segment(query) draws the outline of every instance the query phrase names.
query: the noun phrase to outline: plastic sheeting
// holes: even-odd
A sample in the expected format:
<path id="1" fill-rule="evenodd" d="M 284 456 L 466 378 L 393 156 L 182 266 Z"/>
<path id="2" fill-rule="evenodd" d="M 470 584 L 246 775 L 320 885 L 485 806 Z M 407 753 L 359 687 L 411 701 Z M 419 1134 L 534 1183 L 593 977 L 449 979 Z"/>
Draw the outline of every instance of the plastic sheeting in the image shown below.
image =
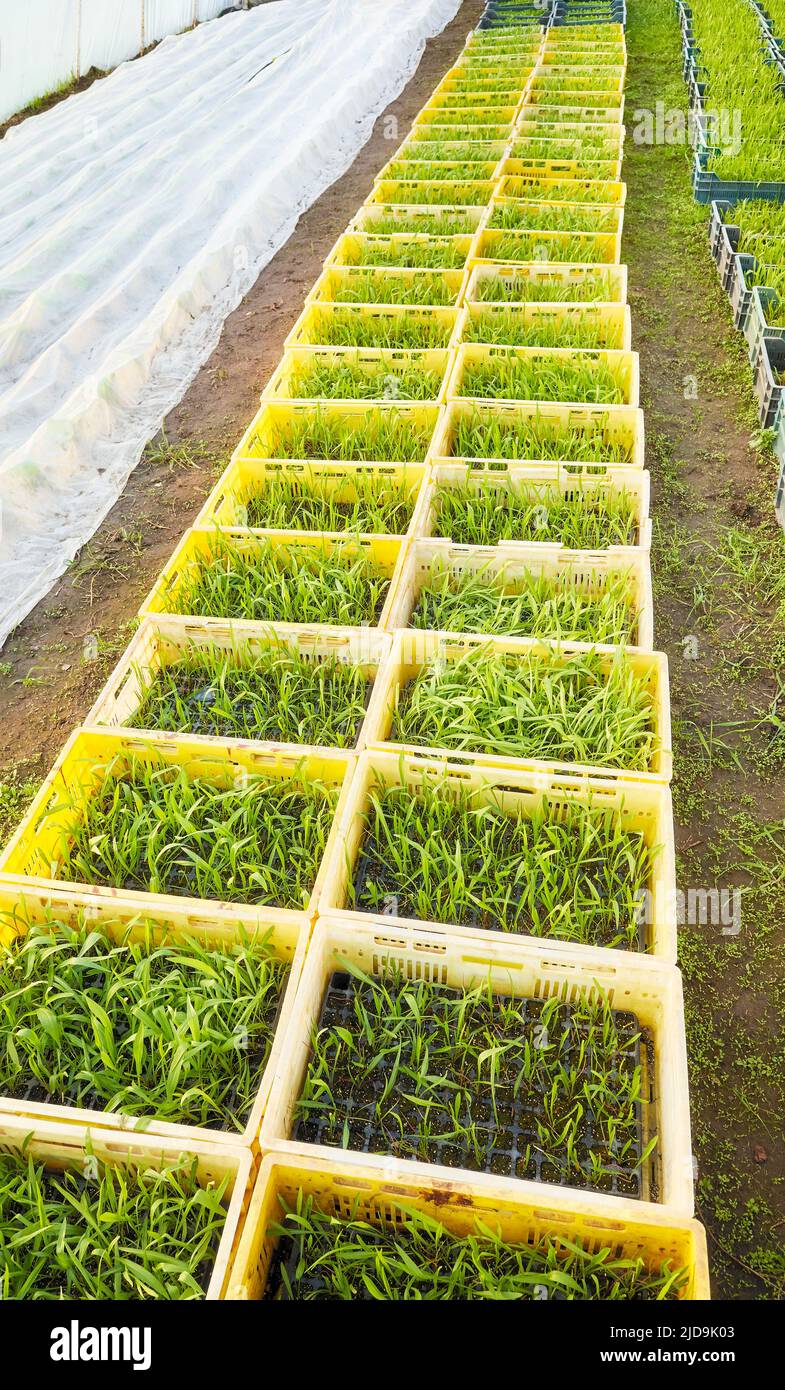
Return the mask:
<path id="1" fill-rule="evenodd" d="M 0 643 L 51 586 L 116 501 L 142 451 L 218 341 L 223 322 L 294 228 L 299 215 L 346 169 L 370 135 L 375 117 L 400 92 L 419 61 L 425 41 L 454 16 L 460 0 L 280 0 L 246 12 L 236 12 L 173 39 L 58 106 L 15 127 L 0 145 L 0 502 Z"/>
<path id="2" fill-rule="evenodd" d="M 141 52 L 144 48 L 168 35 L 181 32 L 197 21 L 210 20 L 227 9 L 241 7 L 241 0 L 0 0 L 0 122 L 32 101 L 94 66 L 107 71 Z"/>

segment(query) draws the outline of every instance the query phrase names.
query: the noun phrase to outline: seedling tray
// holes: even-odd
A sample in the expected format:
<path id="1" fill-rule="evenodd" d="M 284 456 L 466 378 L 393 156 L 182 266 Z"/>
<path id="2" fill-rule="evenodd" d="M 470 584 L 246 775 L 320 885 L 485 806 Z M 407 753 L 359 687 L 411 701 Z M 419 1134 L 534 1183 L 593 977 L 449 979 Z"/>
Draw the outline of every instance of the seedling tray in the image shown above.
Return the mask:
<path id="1" fill-rule="evenodd" d="M 264 389 L 262 399 L 297 399 L 318 400 L 359 399 L 368 407 L 385 406 L 396 400 L 412 400 L 406 389 L 406 377 L 425 374 L 433 379 L 433 394 L 426 398 L 428 403 L 440 403 L 444 398 L 451 355 L 447 349 L 387 349 L 351 348 L 319 349 L 309 347 L 287 349 Z M 378 394 L 349 397 L 303 397 L 298 389 L 300 376 L 311 368 L 340 368 L 346 366 L 378 383 Z"/>
<path id="2" fill-rule="evenodd" d="M 523 465 L 511 464 L 505 471 L 477 473 L 464 464 L 435 460 L 419 499 L 413 529 L 416 538 L 436 537 L 441 529 L 438 511 L 438 493 L 440 489 L 449 489 L 475 496 L 482 494 L 498 494 L 500 503 L 509 490 L 517 491 L 520 496 L 545 505 L 550 501 L 567 501 L 595 494 L 599 497 L 626 495 L 633 510 L 636 530 L 635 544 L 648 552 L 651 542 L 651 523 L 649 519 L 650 482 L 648 470 L 632 471 L 621 466 L 607 465 L 601 470 L 588 466 L 557 464 Z M 503 544 L 548 544 L 534 541 L 519 542 L 510 539 Z M 455 545 L 456 537 L 443 537 Z"/>
<path id="3" fill-rule="evenodd" d="M 51 1102 L 50 1098 L 39 1099 L 11 1097 L 0 1093 L 0 1134 L 5 1116 L 23 1115 L 37 1122 L 47 1120 L 78 1128 L 105 1129 L 142 1132 L 193 1147 L 202 1144 L 255 1149 L 263 1113 L 279 1057 L 283 1036 L 292 1012 L 310 934 L 310 923 L 273 920 L 267 927 L 257 926 L 257 941 L 290 966 L 273 1027 L 271 1050 L 261 1073 L 255 1100 L 244 1129 L 239 1132 L 166 1121 L 159 1118 Z M 64 887 L 42 891 L 26 887 L 19 893 L 0 888 L 0 945 L 8 945 L 14 937 L 26 935 L 31 925 L 55 920 L 77 928 L 84 922 L 113 941 L 132 940 L 144 941 L 151 932 L 154 940 L 177 944 L 196 940 L 210 949 L 233 946 L 249 936 L 241 920 L 207 920 L 186 905 L 174 906 L 168 917 L 141 918 L 136 904 L 117 900 L 98 900 L 93 894 L 73 892 Z"/>
<path id="4" fill-rule="evenodd" d="M 630 632 L 620 631 L 612 637 L 615 642 L 629 641 L 648 651 L 653 646 L 653 612 L 648 554 L 633 547 L 612 547 L 594 552 L 571 550 L 556 545 L 505 543 L 492 547 L 453 545 L 449 541 L 415 540 L 410 545 L 397 582 L 388 630 L 414 626 L 423 588 L 436 576 L 483 574 L 490 579 L 501 577 L 508 592 L 515 592 L 516 584 L 531 575 L 568 579 L 571 586 L 584 589 L 587 595 L 600 595 L 611 582 L 626 575 L 630 596 Z M 557 633 L 544 634 L 556 640 Z"/>
<path id="5" fill-rule="evenodd" d="M 564 433 L 565 438 L 600 432 L 603 443 L 624 453 L 624 458 L 600 458 L 573 461 L 623 464 L 633 468 L 643 468 L 644 458 L 643 414 L 638 408 L 630 406 L 591 406 L 558 402 L 510 403 L 484 402 L 481 406 L 463 401 L 451 401 L 447 405 L 433 439 L 430 458 L 462 457 L 458 451 L 459 427 L 462 421 L 475 420 L 506 425 L 539 423 Z M 536 463 L 553 460 L 538 457 L 509 460 L 519 463 Z M 492 460 L 474 456 L 479 467 L 491 466 Z M 565 445 L 564 462 L 572 461 Z"/>
<path id="6" fill-rule="evenodd" d="M 485 217 L 485 207 L 411 204 L 402 206 L 367 203 L 362 206 L 349 224 L 348 233 L 342 233 L 335 246 L 340 245 L 344 235 L 351 233 L 379 234 L 377 229 L 381 220 L 393 220 L 406 225 L 406 229 L 401 231 L 400 235 L 426 234 L 421 231 L 417 233 L 408 227 L 411 222 L 424 223 L 427 228 L 434 219 L 448 224 L 456 218 L 461 219 L 461 225 L 469 230 L 458 235 L 473 235 Z M 443 139 L 452 138 L 448 132 L 440 131 L 438 135 L 427 137 L 427 131 L 423 138 Z M 407 142 L 418 137 L 410 135 Z"/>
<path id="7" fill-rule="evenodd" d="M 561 263 L 542 262 L 521 265 L 476 263 L 472 266 L 465 293 L 466 303 L 485 306 L 496 303 L 515 304 L 526 303 L 526 296 L 519 297 L 517 291 L 514 300 L 492 300 L 486 298 L 482 288 L 490 282 L 531 281 L 534 288 L 545 285 L 565 287 L 565 292 L 554 293 L 553 300 L 530 300 L 531 308 L 547 308 L 572 302 L 579 308 L 592 303 L 627 305 L 627 266 L 615 265 L 601 267 Z M 569 300 L 573 287 L 600 279 L 602 299 Z"/>
<path id="8" fill-rule="evenodd" d="M 384 919 L 364 924 L 345 921 L 330 914 L 317 923 L 302 978 L 297 1011 L 288 1029 L 282 1063 L 271 1094 L 261 1132 L 262 1151 L 310 1157 L 318 1161 L 337 1156 L 334 1147 L 295 1138 L 297 1107 L 311 1054 L 312 1041 L 333 976 L 351 966 L 376 979 L 395 973 L 400 980 L 425 981 L 450 990 L 485 989 L 499 997 L 544 1001 L 555 995 L 571 1004 L 604 995 L 611 1009 L 634 1015 L 653 1041 L 653 1106 L 648 1128 L 650 1136 L 659 1135 L 652 1162 L 651 1198 L 673 1214 L 688 1216 L 693 1210 L 692 1168 L 681 979 L 674 967 L 632 956 L 619 963 L 585 947 L 554 951 L 535 944 L 466 941 L 450 933 L 436 937 L 418 928 L 405 928 Z M 356 1148 L 348 1149 L 348 1158 L 389 1179 L 392 1159 L 395 1173 L 411 1172 L 413 1178 L 450 1179 L 457 1168 L 390 1155 L 389 1145 L 386 1153 L 362 1153 Z M 607 1192 L 591 1191 L 598 1210 L 625 1216 L 641 1210 L 639 1198 Z M 470 1180 L 482 1191 L 489 1191 L 499 1179 L 491 1173 L 475 1172 Z M 525 1176 L 521 1200 L 544 1190 Z M 545 1191 L 560 1189 L 565 1195 L 576 1189 L 548 1181 Z M 469 1176 L 458 1167 L 459 1180 Z"/>
<path id="9" fill-rule="evenodd" d="M 463 285 L 464 269 L 448 271 L 366 266 L 327 266 L 307 297 L 307 302 L 351 303 L 364 302 L 390 302 L 386 300 L 344 300 L 342 296 L 353 291 L 353 287 L 365 288 L 364 282 L 371 280 L 386 288 L 394 298 L 392 302 L 403 303 L 414 302 L 410 297 L 417 293 L 419 286 L 425 287 L 435 282 L 439 285 L 439 292 L 444 295 L 444 307 L 450 307 L 458 302 Z"/>
<path id="10" fill-rule="evenodd" d="M 348 533 L 357 531 L 350 519 L 353 505 L 366 488 L 383 500 L 395 502 L 396 495 L 407 500 L 412 512 L 426 473 L 426 464 L 394 464 L 272 461 L 264 459 L 235 458 L 228 466 L 204 504 L 195 524 L 199 527 L 248 528 L 248 521 L 258 519 L 248 505 L 254 497 L 262 497 L 266 485 L 282 480 L 294 485 L 299 481 L 318 488 L 320 495 L 331 500 L 338 512 L 343 508 Z M 277 534 L 276 529 L 253 527 L 253 534 L 261 536 Z M 411 518 L 408 527 L 400 528 L 398 534 L 407 534 L 411 528 Z M 305 354 L 313 350 L 288 350 Z M 297 528 L 293 525 L 288 528 L 294 534 Z M 395 533 L 384 532 L 380 539 Z"/>
<path id="11" fill-rule="evenodd" d="M 313 548 L 330 557 L 337 552 L 349 563 L 364 555 L 378 574 L 389 580 L 379 611 L 375 613 L 358 611 L 355 621 L 350 625 L 386 628 L 392 608 L 397 567 L 402 562 L 405 546 L 400 538 L 338 533 L 313 533 L 298 531 L 235 532 L 218 534 L 214 528 L 194 528 L 187 532 L 140 609 L 139 617 L 152 613 L 179 613 L 178 596 L 186 580 L 192 578 L 214 560 L 217 548 L 226 543 L 247 559 L 270 549 L 281 554 L 283 561 L 290 549 Z M 230 620 L 236 628 L 247 620 L 235 613 L 215 615 Z M 292 626 L 312 627 L 313 623 L 306 622 Z M 270 620 L 277 620 L 280 614 L 273 614 Z M 347 625 L 327 624 L 331 628 Z"/>
<path id="12" fill-rule="evenodd" d="M 422 206 L 445 205 L 458 208 L 469 207 L 485 207 L 494 192 L 495 184 L 494 180 L 465 182 L 445 181 L 385 180 L 375 183 L 373 190 L 366 200 L 366 205 L 389 204 L 403 206 L 418 205 Z M 487 115 L 489 122 L 495 123 L 496 115 L 489 111 Z"/>
<path id="13" fill-rule="evenodd" d="M 440 796 L 462 795 L 469 791 L 479 807 L 490 803 L 507 815 L 530 817 L 547 807 L 549 816 L 560 817 L 570 805 L 609 813 L 626 833 L 640 834 L 651 855 L 656 852 L 649 890 L 649 910 L 638 924 L 638 951 L 674 963 L 676 958 L 675 859 L 670 791 L 665 784 L 624 781 L 608 773 L 593 777 L 579 774 L 559 775 L 533 767 L 478 767 L 471 762 L 429 756 L 426 752 L 401 756 L 395 752 L 372 749 L 362 753 L 342 816 L 340 845 L 332 849 L 318 911 L 363 921 L 379 918 L 397 925 L 421 926 L 430 933 L 453 933 L 478 941 L 514 942 L 531 941 L 532 936 L 489 928 L 476 918 L 466 922 L 423 922 L 398 910 L 399 894 L 391 887 L 387 912 L 375 913 L 352 907 L 352 888 L 359 894 L 366 883 L 358 876 L 369 871 L 365 845 L 370 796 L 375 788 L 407 786 L 415 796 L 419 789 L 436 785 Z M 605 946 L 598 944 L 585 947 L 603 959 L 625 960 L 636 953 L 625 946 Z M 553 932 L 547 937 L 547 945 L 565 949 L 571 944 Z"/>
<path id="14" fill-rule="evenodd" d="M 246 624 L 242 631 L 221 620 L 164 616 L 145 618 L 85 720 L 86 728 L 143 731 L 148 727 L 139 717 L 139 707 L 160 673 L 169 671 L 185 656 L 224 654 L 229 663 L 240 663 L 263 654 L 290 653 L 319 667 L 327 661 L 355 668 L 366 684 L 366 714 L 346 730 L 345 750 L 352 751 L 365 747 L 371 729 L 368 720 L 376 678 L 389 646 L 389 637 L 372 629 L 344 629 L 303 628 L 280 624 Z M 197 727 L 187 732 L 209 736 L 213 726 L 203 715 L 210 689 L 198 691 L 192 698 L 193 722 Z M 284 740 L 280 735 L 276 740 L 253 741 L 256 747 L 296 753 L 297 749 L 337 747 L 336 743 L 323 740 L 311 745 Z"/>
<path id="15" fill-rule="evenodd" d="M 92 1124 L 88 1127 L 3 1115 L 0 1119 L 0 1151 L 27 1155 L 54 1172 L 77 1168 L 82 1174 L 90 1172 L 94 1161 L 127 1172 L 141 1169 L 160 1169 L 166 1165 L 175 1164 L 181 1156 L 187 1161 L 196 1159 L 196 1180 L 203 1186 L 214 1186 L 228 1180 L 224 1200 L 227 1216 L 211 1271 L 206 1271 L 205 1300 L 213 1301 L 223 1297 L 249 1199 L 253 1163 L 251 1152 L 240 1145 L 194 1144 L 184 1151 L 182 1142 L 152 1135 L 136 1134 L 132 1137 L 117 1129 L 103 1129 Z"/>
<path id="16" fill-rule="evenodd" d="M 332 750 L 319 753 L 298 749 L 294 752 L 260 750 L 247 743 L 164 734 L 79 731 L 71 736 L 0 857 L 0 886 L 11 892 L 60 889 L 86 894 L 97 906 L 122 903 L 146 916 L 172 917 L 185 908 L 208 923 L 242 922 L 250 933 L 277 923 L 299 927 L 313 916 L 326 872 L 327 853 L 337 829 L 355 762 L 353 754 Z M 315 866 L 310 902 L 300 910 L 120 888 L 63 879 L 61 873 L 63 848 L 81 816 L 80 804 L 99 795 L 108 767 L 113 764 L 119 780 L 132 763 L 137 767 L 181 767 L 189 778 L 197 777 L 222 789 L 242 789 L 253 776 L 284 782 L 296 777 L 333 787 L 337 799 L 322 861 Z"/>
<path id="17" fill-rule="evenodd" d="M 440 239 L 427 234 L 407 233 L 379 236 L 367 233 L 343 233 L 324 262 L 327 269 L 355 266 L 366 271 L 393 268 L 362 261 L 363 254 L 387 250 L 399 257 L 398 268 L 417 268 L 413 262 L 407 267 L 407 257 L 416 256 L 418 252 L 426 254 L 433 243 L 440 246 Z M 441 244 L 465 262 L 472 248 L 474 238 L 472 233 L 442 239 Z"/>
<path id="18" fill-rule="evenodd" d="M 435 1165 L 568 1186 L 584 1187 L 584 1183 L 558 1180 L 544 1155 L 537 1148 L 536 1120 L 544 1114 L 542 1104 L 525 1103 L 518 1092 L 504 1107 L 504 1121 L 494 1123 L 490 1109 L 485 1123 L 477 1123 L 478 1137 L 488 1148 L 482 1159 L 475 1156 L 470 1146 L 455 1138 L 430 1141 L 426 1161 Z M 614 1023 L 628 1033 L 628 1046 L 615 1053 L 620 1071 L 639 1069 L 645 1078 L 637 1107 L 638 1124 L 633 1146 L 635 1161 L 631 1173 L 609 1165 L 604 1189 L 614 1196 L 648 1200 L 651 1190 L 648 1166 L 641 1168 L 646 1107 L 655 1107 L 651 1075 L 653 1068 L 653 1047 L 648 1039 L 632 1040 L 636 1025 L 631 1015 L 616 1015 Z M 351 1151 L 364 1154 L 389 1153 L 392 1137 L 376 1119 L 389 1077 L 380 1068 L 368 1073 L 364 1089 L 369 1098 L 360 1100 L 345 1078 L 336 1073 L 329 1082 L 339 1129 L 349 1126 Z M 347 973 L 337 971 L 328 977 L 324 999 L 316 1027 L 317 1031 L 336 1029 L 356 1031 L 355 1007 L 366 991 Z M 337 1132 L 328 1119 L 305 1116 L 294 1122 L 291 1135 L 294 1142 L 330 1148 L 341 1147 L 331 1135 Z M 525 1032 L 536 1038 L 542 1011 L 541 1000 L 528 998 L 519 1007 Z M 589 1110 L 581 1138 L 587 1153 L 586 1188 L 594 1191 L 588 1175 L 588 1157 L 599 1145 L 594 1116 Z M 393 1143 L 402 1156 L 417 1150 L 417 1130 L 405 1130 Z M 576 1028 L 575 1051 L 586 1040 L 577 1028 L 569 1004 L 560 1019 L 565 1031 Z M 504 995 L 493 995 L 487 1002 L 489 1019 L 504 1006 Z M 434 985 L 435 994 L 457 999 L 462 993 L 448 986 Z M 445 1077 L 445 1089 L 437 1096 L 442 1108 L 449 1106 L 451 1077 Z M 595 1060 L 590 1050 L 587 1057 L 587 1072 L 595 1069 Z M 407 987 L 390 987 L 394 999 Z M 570 1049 L 563 1060 L 568 1067 L 575 1054 Z M 481 1117 L 485 1112 L 478 1097 L 474 1100 Z"/>
<path id="19" fill-rule="evenodd" d="M 494 638 L 446 633 L 397 631 L 380 673 L 377 707 L 379 714 L 369 747 L 382 752 L 403 752 L 410 756 L 434 756 L 457 765 L 464 761 L 474 767 L 487 768 L 535 769 L 550 774 L 570 776 L 580 773 L 599 778 L 611 773 L 620 780 L 646 784 L 670 782 L 672 770 L 671 731 L 667 659 L 662 653 L 641 653 L 629 647 L 623 655 L 624 665 L 645 687 L 650 704 L 650 726 L 653 733 L 652 753 L 645 771 L 606 766 L 601 759 L 587 764 L 573 757 L 568 761 L 538 756 L 534 753 L 518 756 L 497 751 L 483 752 L 481 745 L 487 731 L 478 727 L 473 748 L 458 750 L 454 742 L 432 743 L 421 738 L 415 742 L 399 739 L 394 726 L 394 716 L 406 699 L 407 686 L 427 668 L 447 669 L 473 655 L 482 658 L 490 653 L 528 668 L 531 663 L 553 670 L 581 656 L 595 655 L 604 674 L 609 676 L 619 658 L 618 648 L 593 644 L 565 642 L 556 645 L 530 638 Z"/>
<path id="20" fill-rule="evenodd" d="M 498 206 L 501 199 L 508 197 L 546 203 L 579 203 L 586 208 L 611 206 L 622 209 L 626 202 L 627 184 L 616 180 L 579 178 L 569 179 L 557 176 L 544 176 L 537 172 L 530 172 L 531 162 L 508 157 L 504 164 L 502 184 L 494 197 L 494 207 Z M 516 192 L 507 194 L 504 188 L 515 186 Z"/>
<path id="21" fill-rule="evenodd" d="M 478 405 L 489 399 L 507 399 L 512 403 L 523 397 L 475 397 L 466 387 L 466 374 L 478 366 L 492 365 L 495 360 L 519 362 L 523 365 L 564 366 L 606 369 L 612 376 L 617 387 L 623 394 L 623 404 L 635 407 L 639 405 L 639 365 L 637 353 L 612 350 L 594 350 L 563 348 L 509 347 L 471 343 L 458 346 L 448 385 L 449 399 L 475 399 Z M 547 399 L 543 391 L 541 399 Z"/>
<path id="22" fill-rule="evenodd" d="M 705 204 L 720 200 L 732 203 L 747 199 L 766 200 L 780 203 L 785 201 L 785 182 L 745 181 L 725 180 L 705 168 L 710 152 L 706 146 L 696 152 L 693 163 L 692 180 L 694 198 L 697 202 Z"/>
<path id="23" fill-rule="evenodd" d="M 285 347 L 323 347 L 365 345 L 370 334 L 376 346 L 396 349 L 412 347 L 445 349 L 450 346 L 454 336 L 457 317 L 457 309 L 394 305 L 333 305 L 306 301 L 305 307 L 285 341 Z M 416 331 L 416 341 L 412 343 L 411 330 Z"/>
<path id="24" fill-rule="evenodd" d="M 687 1277 L 679 1296 L 683 1302 L 710 1299 L 705 1231 L 698 1222 L 649 1208 L 636 1219 L 609 1219 L 585 1194 L 566 1197 L 556 1187 L 548 1192 L 548 1212 L 542 1212 L 541 1194 L 524 1192 L 522 1183 L 498 1180 L 493 1192 L 470 1181 L 415 1178 L 402 1171 L 390 1177 L 344 1155 L 334 1160 L 274 1155 L 264 1158 L 257 1177 L 233 1265 L 226 1298 L 238 1301 L 260 1301 L 266 1297 L 278 1263 L 287 1258 L 286 1241 L 270 1235 L 270 1227 L 282 1221 L 282 1204 L 293 1210 L 301 1199 L 311 1199 L 318 1209 L 337 1221 L 358 1220 L 381 1231 L 405 1229 L 409 1210 L 440 1223 L 458 1239 L 475 1234 L 479 1227 L 499 1235 L 505 1242 L 532 1246 L 581 1247 L 590 1253 L 608 1248 L 610 1259 L 643 1260 L 646 1269 L 657 1270 L 667 1263 L 671 1269 L 687 1269 Z"/>
<path id="25" fill-rule="evenodd" d="M 620 179 L 622 170 L 622 159 L 598 160 L 577 154 L 575 158 L 533 156 L 526 151 L 526 139 L 513 146 L 514 154 L 505 161 L 506 169 L 513 163 L 517 172 L 515 178 L 510 178 L 503 165 L 499 194 L 506 196 L 515 196 L 513 189 L 518 184 L 521 177 L 541 177 L 564 180 L 615 182 Z"/>
<path id="26" fill-rule="evenodd" d="M 501 334 L 513 314 L 516 334 L 541 332 L 544 336 L 551 335 L 555 342 L 562 334 L 568 343 L 572 332 L 586 334 L 592 348 L 629 351 L 631 340 L 630 312 L 628 306 L 621 304 L 594 304 L 511 301 L 470 301 L 461 312 L 458 342 L 485 342 L 498 344 L 502 341 Z"/>
<path id="27" fill-rule="evenodd" d="M 348 438 L 359 432 L 373 419 L 380 423 L 397 424 L 419 431 L 421 438 L 418 448 L 418 456 L 405 460 L 407 464 L 424 462 L 428 454 L 429 440 L 440 416 L 437 404 L 400 400 L 376 402 L 332 400 L 320 401 L 287 401 L 263 399 L 259 410 L 252 420 L 232 455 L 232 459 L 280 459 L 289 463 L 318 461 L 319 455 L 315 453 L 302 458 L 293 453 L 285 453 L 278 446 L 294 429 L 310 424 L 327 425 Z M 326 460 L 331 461 L 396 463 L 404 460 L 371 457 L 366 459 Z"/>
<path id="28" fill-rule="evenodd" d="M 482 232 L 478 238 L 470 264 L 472 269 L 479 263 L 510 264 L 513 260 L 525 263 L 548 263 L 552 260 L 562 263 L 572 263 L 563 253 L 563 248 L 576 248 L 570 252 L 572 260 L 584 264 L 619 264 L 621 249 L 621 233 L 565 232 L 542 230 L 517 231 L 513 230 L 490 229 Z M 517 248 L 518 255 L 510 247 Z"/>

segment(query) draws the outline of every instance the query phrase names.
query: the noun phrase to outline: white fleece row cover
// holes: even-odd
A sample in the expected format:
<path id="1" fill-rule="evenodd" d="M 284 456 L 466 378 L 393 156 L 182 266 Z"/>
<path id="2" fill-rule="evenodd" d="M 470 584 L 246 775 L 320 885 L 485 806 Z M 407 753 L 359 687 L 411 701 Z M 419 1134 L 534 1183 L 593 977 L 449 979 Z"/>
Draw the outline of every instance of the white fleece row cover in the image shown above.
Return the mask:
<path id="1" fill-rule="evenodd" d="M 211 19 L 228 9 L 240 7 L 240 0 L 0 0 L 0 122 L 5 120 L 33 100 L 93 68 L 108 70 L 136 55 L 168 34 L 180 32 L 197 22 Z"/>
<path id="2" fill-rule="evenodd" d="M 218 342 L 223 322 L 291 234 L 300 215 L 350 164 L 369 137 L 376 117 L 409 81 L 427 41 L 453 17 L 461 0 L 279 0 L 261 7 L 224 16 L 185 34 L 165 39 L 154 51 L 11 131 L 0 144 L 0 600 L 0 644 L 63 572 L 115 503 L 144 448 Z"/>

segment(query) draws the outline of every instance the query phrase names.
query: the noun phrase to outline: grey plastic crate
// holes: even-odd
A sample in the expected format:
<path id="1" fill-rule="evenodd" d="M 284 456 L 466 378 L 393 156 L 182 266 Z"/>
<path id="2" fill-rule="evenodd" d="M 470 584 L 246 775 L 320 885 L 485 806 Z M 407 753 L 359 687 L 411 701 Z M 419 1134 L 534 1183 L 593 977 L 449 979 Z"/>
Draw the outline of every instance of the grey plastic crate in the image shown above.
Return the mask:
<path id="1" fill-rule="evenodd" d="M 767 321 L 767 312 L 778 304 L 778 296 L 774 290 L 766 286 L 755 286 L 752 290 L 748 317 L 744 330 L 750 361 L 753 365 L 757 360 L 764 338 L 776 339 L 785 342 L 785 304 L 781 308 L 780 313 L 783 323 L 771 323 Z"/>
<path id="2" fill-rule="evenodd" d="M 756 268 L 757 262 L 755 257 L 747 254 L 735 254 L 732 259 L 730 281 L 727 292 L 729 297 L 735 325 L 740 331 L 744 332 L 749 314 L 753 287 L 747 282 L 748 273 Z"/>
<path id="3" fill-rule="evenodd" d="M 777 381 L 777 374 L 785 372 L 785 341 L 764 336 L 753 364 L 753 385 L 758 405 L 759 415 L 763 428 L 770 429 L 778 426 L 783 414 L 783 401 L 785 397 L 785 388 Z"/>

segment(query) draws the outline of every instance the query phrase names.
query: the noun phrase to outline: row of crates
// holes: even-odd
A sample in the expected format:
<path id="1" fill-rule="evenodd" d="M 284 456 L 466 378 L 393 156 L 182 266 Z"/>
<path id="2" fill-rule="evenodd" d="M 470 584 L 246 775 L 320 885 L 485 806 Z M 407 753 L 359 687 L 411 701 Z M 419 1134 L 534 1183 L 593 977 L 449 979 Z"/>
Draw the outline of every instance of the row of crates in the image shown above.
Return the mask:
<path id="1" fill-rule="evenodd" d="M 199 941 L 218 951 L 243 939 L 263 943 L 288 969 L 273 1039 L 250 1113 L 238 1134 L 33 1099 L 0 1098 L 0 1140 L 57 1170 L 83 1161 L 87 1145 L 97 1162 L 155 1169 L 189 1155 L 202 1185 L 225 1184 L 226 1221 L 205 1297 L 248 1300 L 264 1297 L 277 1246 L 269 1225 L 303 1199 L 336 1218 L 404 1230 L 409 1208 L 434 1218 L 456 1239 L 475 1233 L 480 1222 L 508 1242 L 563 1251 L 578 1242 L 585 1252 L 686 1271 L 680 1298 L 709 1298 L 705 1235 L 695 1220 L 681 979 L 676 966 L 676 897 L 670 789 L 671 737 L 666 658 L 653 650 L 648 479 L 620 244 L 625 191 L 620 179 L 625 53 L 622 29 L 608 24 L 600 44 L 589 30 L 502 26 L 473 34 L 325 266 L 229 465 L 142 606 L 138 629 L 83 725 L 71 738 L 0 860 L 0 938 L 7 946 L 37 923 L 89 924 L 112 940 Z M 658 1136 L 635 1192 L 597 1191 L 298 1139 L 293 1121 L 326 991 L 347 968 L 381 980 L 426 981 L 461 992 L 483 986 L 510 1000 L 603 1000 L 635 1017 L 652 1042 L 642 1064 L 647 1098 L 641 1142 Z M 380 786 L 472 798 L 517 819 L 590 807 L 657 850 L 637 950 L 517 936 L 481 925 L 358 911 L 351 893 L 371 797 Z M 66 882 L 60 871 L 74 813 L 112 775 L 129 778 L 137 766 L 174 769 L 231 791 L 259 776 L 279 785 L 296 776 L 329 788 L 335 808 L 309 901 L 299 910 Z M 649 693 L 653 747 L 646 771 L 474 753 L 396 740 L 393 715 L 407 683 L 436 659 L 446 667 L 487 651 L 553 672 L 576 654 L 592 652 L 605 672 L 622 658 Z M 351 745 L 259 742 L 185 730 L 156 733 L 136 717 L 155 679 L 200 650 L 240 663 L 271 649 L 359 670 L 369 694 Z M 460 574 L 558 577 L 588 594 L 626 576 L 634 617 L 632 645 L 434 631 L 410 626 L 419 595 L 436 569 Z M 223 538 L 243 554 L 361 556 L 384 578 L 378 611 L 341 626 L 182 611 L 178 595 Z M 510 489 L 543 506 L 624 493 L 631 506 L 632 544 L 589 551 L 522 539 L 473 547 L 440 532 L 440 501 L 451 489 L 459 499 L 503 499 Z M 281 478 L 316 487 L 340 509 L 366 495 L 403 497 L 406 525 L 396 534 L 284 531 L 254 524 L 253 500 Z M 532 259 L 493 259 L 493 210 L 527 205 L 595 212 L 609 223 L 586 260 Z M 475 397 L 465 383 L 500 361 L 515 368 L 597 369 L 621 400 L 608 403 Z M 480 416 L 494 429 L 548 429 L 557 440 L 596 439 L 615 459 L 524 458 L 468 457 L 460 453 L 461 429 Z M 398 167 L 418 144 L 464 146 L 469 125 L 492 150 L 493 177 L 463 181 L 481 202 L 445 201 L 462 180 L 432 176 L 399 180 Z M 447 241 L 443 267 L 427 269 L 447 303 L 353 302 L 339 298 L 356 275 L 391 277 L 407 292 L 423 268 L 375 264 L 376 252 L 440 256 Z M 312 458 L 281 451 L 281 441 L 303 439 L 314 420 L 325 438 L 358 441 L 369 424 L 400 427 L 412 444 L 412 458 Z M 353 400 L 297 395 L 302 379 L 349 369 L 363 396 Z M 547 337 L 548 347 L 482 341 L 484 315 L 496 313 Z M 517 159 L 519 134 L 536 143 L 572 141 L 576 159 Z M 414 383 L 416 399 L 375 395 L 373 381 Z M 602 153 L 599 179 L 579 155 L 587 130 Z M 598 335 L 592 349 L 558 345 L 586 332 Z M 461 173 L 476 152 L 462 148 L 447 163 Z"/>

